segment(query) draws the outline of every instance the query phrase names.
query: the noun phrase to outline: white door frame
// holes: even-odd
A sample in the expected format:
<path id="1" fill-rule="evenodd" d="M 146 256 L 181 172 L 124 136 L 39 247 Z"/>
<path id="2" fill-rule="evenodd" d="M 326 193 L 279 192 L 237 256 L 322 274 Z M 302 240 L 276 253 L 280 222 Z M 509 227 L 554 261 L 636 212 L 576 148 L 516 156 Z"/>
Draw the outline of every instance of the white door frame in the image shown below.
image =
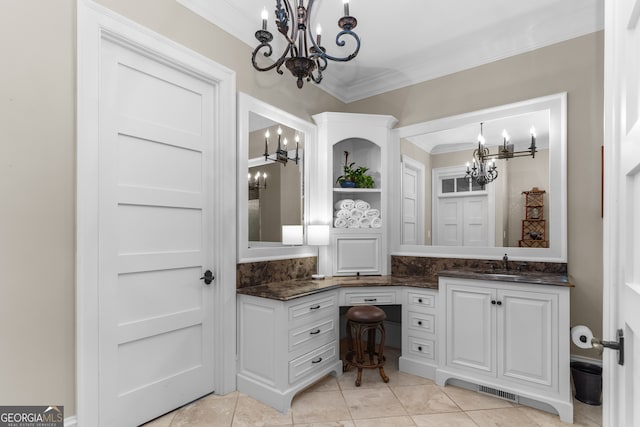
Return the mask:
<path id="1" fill-rule="evenodd" d="M 76 408 L 78 426 L 95 425 L 99 418 L 99 397 L 98 294 L 98 228 L 99 210 L 97 189 L 98 185 L 99 86 L 99 63 L 101 39 L 105 37 L 118 40 L 134 49 L 214 84 L 217 88 L 216 128 L 214 132 L 217 141 L 225 141 L 224 145 L 215 143 L 212 166 L 226 179 L 215 180 L 215 198 L 226 202 L 216 204 L 217 213 L 214 224 L 214 235 L 218 238 L 214 243 L 215 260 L 211 260 L 216 267 L 215 310 L 215 377 L 219 395 L 235 390 L 235 338 L 236 326 L 235 227 L 236 185 L 228 181 L 236 178 L 235 159 L 236 121 L 235 72 L 89 0 L 77 0 L 77 167 L 76 222 Z"/>

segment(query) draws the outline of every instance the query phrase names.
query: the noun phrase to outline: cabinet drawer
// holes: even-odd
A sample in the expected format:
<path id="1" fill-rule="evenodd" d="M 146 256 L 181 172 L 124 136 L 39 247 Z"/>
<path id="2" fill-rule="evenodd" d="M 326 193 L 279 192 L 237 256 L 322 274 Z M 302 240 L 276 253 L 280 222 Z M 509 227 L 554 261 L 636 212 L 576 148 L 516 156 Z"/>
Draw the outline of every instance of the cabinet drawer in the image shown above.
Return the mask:
<path id="1" fill-rule="evenodd" d="M 355 291 L 346 291 L 344 294 L 343 305 L 347 306 L 368 304 L 371 305 L 383 305 L 396 304 L 396 293 L 393 291 L 369 292 Z"/>
<path id="2" fill-rule="evenodd" d="M 409 328 L 414 330 L 431 334 L 435 334 L 435 315 L 409 311 L 408 316 Z"/>
<path id="3" fill-rule="evenodd" d="M 413 309 L 414 308 L 421 307 L 427 309 L 436 309 L 436 304 L 437 296 L 434 291 L 434 293 L 408 292 L 407 295 L 407 302 L 409 306 Z"/>
<path id="4" fill-rule="evenodd" d="M 319 348 L 295 359 L 289 362 L 289 382 L 293 383 L 323 368 L 328 364 L 337 360 L 337 342 L 333 340 L 333 342 Z"/>
<path id="5" fill-rule="evenodd" d="M 329 295 L 325 295 L 318 297 L 307 299 L 303 302 L 295 304 L 289 307 L 289 324 L 295 327 L 305 323 L 320 320 L 318 319 L 329 317 L 337 314 L 337 296 L 335 292 L 331 292 Z"/>
<path id="6" fill-rule="evenodd" d="M 328 343 L 335 340 L 337 327 L 333 317 L 319 322 L 293 329 L 289 331 L 289 352 L 298 352 L 305 348 L 312 349 Z"/>
<path id="7" fill-rule="evenodd" d="M 436 357 L 435 348 L 435 341 L 433 340 L 418 337 L 410 336 L 409 335 L 407 348 L 409 352 L 409 355 L 423 359 L 426 359 L 435 361 Z"/>

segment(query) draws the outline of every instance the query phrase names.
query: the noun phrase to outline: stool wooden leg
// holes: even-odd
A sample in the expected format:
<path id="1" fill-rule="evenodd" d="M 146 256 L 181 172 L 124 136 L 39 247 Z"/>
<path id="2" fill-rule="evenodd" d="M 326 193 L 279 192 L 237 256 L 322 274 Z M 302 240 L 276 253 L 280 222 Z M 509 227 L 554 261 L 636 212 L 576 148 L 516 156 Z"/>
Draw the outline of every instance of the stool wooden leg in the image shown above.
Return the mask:
<path id="1" fill-rule="evenodd" d="M 376 336 L 375 332 L 376 332 L 375 328 L 368 328 L 367 331 L 367 350 L 366 350 L 368 357 L 369 365 L 374 364 L 375 348 L 375 336 Z"/>
<path id="2" fill-rule="evenodd" d="M 350 320 L 347 320 L 346 326 L 347 340 L 347 347 L 344 358 L 343 367 L 343 372 L 346 372 L 350 366 L 353 359 L 354 349 L 353 337 L 352 330 L 352 324 Z"/>
<path id="3" fill-rule="evenodd" d="M 383 324 L 381 323 L 379 327 L 381 336 L 380 337 L 380 342 L 377 355 L 378 359 L 377 361 L 380 375 L 384 382 L 387 383 L 389 382 L 389 378 L 384 371 L 384 364 L 385 360 L 384 353 L 384 345 L 386 336 L 386 332 Z"/>

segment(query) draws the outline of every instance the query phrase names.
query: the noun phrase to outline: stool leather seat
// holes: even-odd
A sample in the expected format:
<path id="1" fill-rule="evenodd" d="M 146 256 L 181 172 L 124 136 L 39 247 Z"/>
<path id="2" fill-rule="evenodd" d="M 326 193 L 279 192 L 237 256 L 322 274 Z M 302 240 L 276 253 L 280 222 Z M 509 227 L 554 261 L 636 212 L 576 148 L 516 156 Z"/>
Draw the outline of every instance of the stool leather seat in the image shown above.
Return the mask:
<path id="1" fill-rule="evenodd" d="M 386 313 L 381 309 L 374 306 L 364 305 L 362 306 L 354 306 L 348 309 L 346 315 L 349 320 L 365 323 L 380 322 L 386 320 Z"/>
<path id="2" fill-rule="evenodd" d="M 348 347 L 343 365 L 343 371 L 345 371 L 351 366 L 357 367 L 357 375 L 355 384 L 358 388 L 361 385 L 363 368 L 378 369 L 382 379 L 385 383 L 390 380 L 384 371 L 385 356 L 384 355 L 385 329 L 383 323 L 386 318 L 386 313 L 378 307 L 369 305 L 360 305 L 349 308 L 346 313 L 347 321 L 346 329 L 348 341 Z M 378 344 L 376 349 L 376 335 L 378 335 Z"/>

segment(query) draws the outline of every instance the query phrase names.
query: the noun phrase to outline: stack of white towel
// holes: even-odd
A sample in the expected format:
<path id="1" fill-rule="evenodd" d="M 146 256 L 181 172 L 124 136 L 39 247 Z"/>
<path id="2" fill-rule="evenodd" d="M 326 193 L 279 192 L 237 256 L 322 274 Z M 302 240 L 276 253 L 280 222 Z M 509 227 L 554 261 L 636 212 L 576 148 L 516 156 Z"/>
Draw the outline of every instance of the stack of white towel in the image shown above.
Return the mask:
<path id="1" fill-rule="evenodd" d="M 368 202 L 362 200 L 342 199 L 337 202 L 335 206 L 334 223 L 334 228 L 381 228 L 382 226 L 379 209 L 372 208 Z"/>

